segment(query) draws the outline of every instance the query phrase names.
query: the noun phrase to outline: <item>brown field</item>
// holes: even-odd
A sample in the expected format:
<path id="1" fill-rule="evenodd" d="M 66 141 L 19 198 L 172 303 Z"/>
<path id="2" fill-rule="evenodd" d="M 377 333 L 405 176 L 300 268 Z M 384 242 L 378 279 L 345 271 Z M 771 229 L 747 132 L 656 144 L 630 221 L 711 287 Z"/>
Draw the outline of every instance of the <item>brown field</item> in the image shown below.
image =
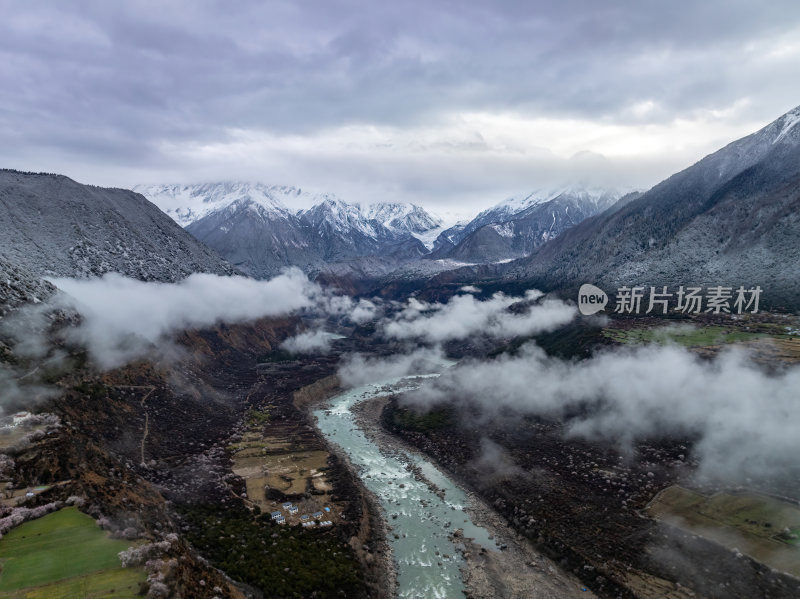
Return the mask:
<path id="1" fill-rule="evenodd" d="M 22 438 L 30 433 L 37 431 L 43 431 L 47 428 L 45 425 L 38 425 L 34 426 L 9 426 L 0 428 L 0 451 L 5 451 L 20 441 Z"/>
<path id="2" fill-rule="evenodd" d="M 250 502 L 256 505 L 263 511 L 274 511 L 279 502 L 266 498 L 265 489 L 274 489 L 288 496 L 296 496 L 295 502 L 300 508 L 300 513 L 293 516 L 285 515 L 289 523 L 299 522 L 299 514 L 320 510 L 325 505 L 332 505 L 329 497 L 332 487 L 325 475 L 329 455 L 327 451 L 319 450 L 296 451 L 288 440 L 265 436 L 260 433 L 251 431 L 244 436 L 241 442 L 231 445 L 230 448 L 235 451 L 233 473 L 245 479 L 248 498 Z M 330 513 L 331 518 L 337 510 Z"/>

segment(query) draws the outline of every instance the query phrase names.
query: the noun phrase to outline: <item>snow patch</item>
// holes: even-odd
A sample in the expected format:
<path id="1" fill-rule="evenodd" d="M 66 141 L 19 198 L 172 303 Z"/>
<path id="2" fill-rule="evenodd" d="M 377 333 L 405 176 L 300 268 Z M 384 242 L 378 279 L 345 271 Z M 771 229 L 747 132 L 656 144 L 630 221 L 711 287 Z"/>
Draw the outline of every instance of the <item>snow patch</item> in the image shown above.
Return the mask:
<path id="1" fill-rule="evenodd" d="M 493 224 L 489 225 L 493 230 L 503 237 L 510 238 L 514 236 L 514 228 L 512 223 L 505 223 L 503 224 Z"/>

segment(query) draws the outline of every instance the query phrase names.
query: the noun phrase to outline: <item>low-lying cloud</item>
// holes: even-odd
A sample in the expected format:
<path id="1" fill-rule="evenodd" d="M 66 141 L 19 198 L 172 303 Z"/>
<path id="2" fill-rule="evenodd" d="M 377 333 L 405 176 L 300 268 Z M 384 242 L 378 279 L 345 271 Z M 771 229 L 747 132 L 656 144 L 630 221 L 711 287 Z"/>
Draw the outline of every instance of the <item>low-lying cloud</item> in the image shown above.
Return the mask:
<path id="1" fill-rule="evenodd" d="M 422 347 L 410 353 L 393 355 L 389 357 L 368 357 L 361 354 L 355 354 L 347 357 L 340 366 L 338 373 L 343 385 L 347 387 L 353 387 L 378 381 L 392 379 L 414 374 L 421 374 L 437 372 L 448 363 L 440 348 L 428 348 Z"/>
<path id="2" fill-rule="evenodd" d="M 105 368 L 114 367 L 145 353 L 149 347 L 164 343 L 171 334 L 181 330 L 206 327 L 220 322 L 238 323 L 265 317 L 281 315 L 312 306 L 321 292 L 301 271 L 294 269 L 268 281 L 259 281 L 242 277 L 224 277 L 207 274 L 194 274 L 177 283 L 144 282 L 112 273 L 101 278 L 85 280 L 59 278 L 50 281 L 62 291 L 59 302 L 78 311 L 82 318 L 81 324 L 66 331 L 67 340 L 86 346 L 94 362 Z"/>
<path id="3" fill-rule="evenodd" d="M 497 293 L 483 301 L 470 294 L 456 295 L 446 303 L 426 303 L 413 298 L 409 299 L 400 313 L 382 325 L 384 332 L 388 337 L 400 339 L 416 339 L 431 343 L 439 343 L 481 335 L 494 338 L 503 338 L 529 335 L 555 329 L 571 321 L 576 316 L 575 308 L 559 300 L 546 299 L 533 304 L 543 295 L 538 290 L 528 290 L 523 298 Z M 515 304 L 520 304 L 519 310 L 508 310 Z"/>
<path id="4" fill-rule="evenodd" d="M 800 368 L 795 367 L 773 375 L 765 374 L 740 351 L 729 351 L 708 362 L 679 347 L 651 347 L 606 352 L 581 362 L 568 362 L 547 356 L 539 347 L 529 344 L 516 356 L 487 361 L 469 361 L 444 371 L 442 375 L 408 396 L 407 402 L 423 406 L 451 400 L 478 405 L 488 416 L 509 409 L 519 414 L 561 418 L 571 414 L 566 425 L 567 435 L 615 442 L 626 448 L 637 439 L 665 435 L 688 435 L 699 438 L 694 448 L 701 461 L 700 472 L 732 478 L 780 472 L 796 465 L 796 457 L 800 452 L 800 437 L 796 433 L 800 412 L 797 390 L 800 386 Z"/>
<path id="5" fill-rule="evenodd" d="M 25 384 L 25 380 L 30 373 L 26 373 L 12 366 L 0 363 L 0 416 L 8 412 L 23 408 L 27 409 L 45 399 L 54 396 L 57 392 L 52 388 L 37 384 Z"/>
<path id="6" fill-rule="evenodd" d="M 315 302 L 320 312 L 326 315 L 340 318 L 344 318 L 355 324 L 363 324 L 375 318 L 379 312 L 379 306 L 369 300 L 362 298 L 357 301 L 348 296 L 342 295 L 335 295 L 326 293 L 319 289 L 315 296 Z"/>
<path id="7" fill-rule="evenodd" d="M 282 348 L 294 354 L 327 353 L 330 349 L 333 336 L 328 332 L 321 330 L 305 331 L 287 339 L 281 345 Z"/>
<path id="8" fill-rule="evenodd" d="M 488 438 L 485 437 L 480 440 L 480 451 L 477 457 L 472 460 L 469 465 L 481 478 L 487 482 L 491 482 L 496 483 L 504 479 L 511 478 L 529 477 L 530 474 L 515 464 L 512 457 L 509 456 L 503 447 Z"/>

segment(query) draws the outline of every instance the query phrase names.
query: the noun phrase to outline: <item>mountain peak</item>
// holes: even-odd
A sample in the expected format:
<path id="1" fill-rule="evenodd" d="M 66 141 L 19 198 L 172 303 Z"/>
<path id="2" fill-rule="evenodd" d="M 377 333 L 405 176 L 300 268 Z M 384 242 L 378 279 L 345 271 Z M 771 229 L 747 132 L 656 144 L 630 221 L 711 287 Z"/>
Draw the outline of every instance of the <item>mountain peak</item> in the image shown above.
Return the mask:
<path id="1" fill-rule="evenodd" d="M 365 214 L 368 218 L 375 220 L 392 230 L 420 234 L 441 226 L 443 221 L 440 217 L 431 214 L 423 208 L 415 204 L 389 202 L 385 203 L 375 203 L 366 207 Z"/>
<path id="2" fill-rule="evenodd" d="M 774 122 L 780 129 L 780 131 L 773 141 L 773 144 L 777 143 L 786 137 L 795 127 L 800 121 L 800 105 L 785 114 Z"/>
<path id="3" fill-rule="evenodd" d="M 259 206 L 261 213 L 273 213 L 282 217 L 289 215 L 290 211 L 286 204 L 296 202 L 305 192 L 298 188 L 286 186 L 270 186 L 260 183 L 226 181 L 195 184 L 137 185 L 133 190 L 144 195 L 183 227 L 204 217 L 210 213 L 227 207 L 236 202 L 249 202 Z"/>

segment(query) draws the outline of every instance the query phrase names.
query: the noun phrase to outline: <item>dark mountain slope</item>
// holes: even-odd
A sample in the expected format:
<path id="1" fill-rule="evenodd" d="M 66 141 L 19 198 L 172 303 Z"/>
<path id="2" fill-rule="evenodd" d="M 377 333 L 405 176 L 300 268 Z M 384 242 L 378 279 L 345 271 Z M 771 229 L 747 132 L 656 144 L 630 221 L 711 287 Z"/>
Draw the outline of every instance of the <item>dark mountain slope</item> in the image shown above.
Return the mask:
<path id="1" fill-rule="evenodd" d="M 527 280 L 546 289 L 565 289 L 592 281 L 614 287 L 624 285 L 673 285 L 686 284 L 763 286 L 765 295 L 776 305 L 794 305 L 800 288 L 800 227 L 797 216 L 800 203 L 800 113 L 799 108 L 778 119 L 760 131 L 731 144 L 666 180 L 620 209 L 608 211 L 586 220 L 545 245 L 528 257 L 511 264 L 495 273 L 483 272 L 484 276 L 509 280 Z"/>
<path id="2" fill-rule="evenodd" d="M 82 185 L 62 175 L 22 173 L 3 169 L 0 173 L 0 252 L 12 263 L 36 275 L 88 277 L 113 271 L 142 280 L 176 281 L 196 271 L 231 275 L 235 270 L 210 249 L 199 242 L 141 195 L 127 190 Z"/>
<path id="3" fill-rule="evenodd" d="M 319 243 L 293 214 L 277 212 L 250 200 L 239 200 L 188 225 L 186 231 L 216 250 L 238 268 L 249 275 L 258 278 L 268 278 L 277 274 L 288 265 L 298 266 L 308 272 L 321 264 Z"/>

